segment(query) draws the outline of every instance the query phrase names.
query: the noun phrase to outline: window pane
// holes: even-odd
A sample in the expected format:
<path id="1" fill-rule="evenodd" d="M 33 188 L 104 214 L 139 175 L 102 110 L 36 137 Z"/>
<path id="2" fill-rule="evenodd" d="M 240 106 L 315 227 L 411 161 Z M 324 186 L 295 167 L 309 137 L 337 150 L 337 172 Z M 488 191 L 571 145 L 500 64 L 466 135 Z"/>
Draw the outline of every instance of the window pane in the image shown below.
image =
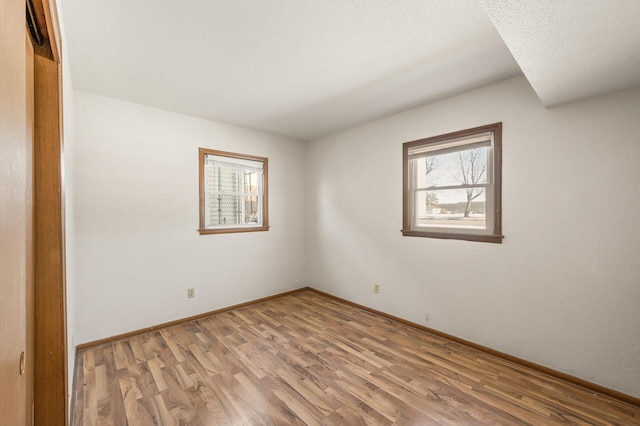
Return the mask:
<path id="1" fill-rule="evenodd" d="M 269 229 L 268 218 L 268 196 L 267 191 L 268 169 L 268 158 L 200 148 L 199 152 L 200 164 L 200 234 L 216 234 L 242 232 L 265 231 Z"/>
<path id="2" fill-rule="evenodd" d="M 259 211 L 260 205 L 258 196 L 252 196 L 218 195 L 212 195 L 210 199 L 210 225 L 230 225 L 259 224 Z"/>
<path id="3" fill-rule="evenodd" d="M 241 216 L 242 212 L 240 203 L 241 197 L 230 195 L 215 195 L 210 198 L 210 207 L 209 211 L 210 215 L 210 224 L 215 225 L 226 225 L 241 224 Z"/>
<path id="4" fill-rule="evenodd" d="M 417 184 L 418 188 L 445 186 L 451 186 L 467 184 L 483 184 L 487 183 L 487 163 L 488 147 L 483 147 L 455 152 L 451 152 L 440 155 L 434 155 L 415 159 Z"/>
<path id="5" fill-rule="evenodd" d="M 214 169 L 214 180 L 212 189 L 215 191 L 224 192 L 239 192 L 239 170 L 234 168 L 217 165 Z"/>
<path id="6" fill-rule="evenodd" d="M 259 186 L 259 180 L 258 182 L 259 175 L 257 172 L 253 171 L 250 172 L 246 171 L 244 173 L 244 186 L 243 190 L 245 193 L 258 194 Z"/>
<path id="7" fill-rule="evenodd" d="M 248 196 L 243 198 L 245 199 L 244 203 L 244 223 L 249 224 L 257 224 L 259 220 L 258 216 L 258 212 L 259 200 L 258 196 Z"/>
<path id="8" fill-rule="evenodd" d="M 486 229 L 486 188 L 470 188 L 468 189 L 456 189 L 425 191 L 417 191 L 415 201 L 415 226 L 448 227 L 482 229 Z"/>

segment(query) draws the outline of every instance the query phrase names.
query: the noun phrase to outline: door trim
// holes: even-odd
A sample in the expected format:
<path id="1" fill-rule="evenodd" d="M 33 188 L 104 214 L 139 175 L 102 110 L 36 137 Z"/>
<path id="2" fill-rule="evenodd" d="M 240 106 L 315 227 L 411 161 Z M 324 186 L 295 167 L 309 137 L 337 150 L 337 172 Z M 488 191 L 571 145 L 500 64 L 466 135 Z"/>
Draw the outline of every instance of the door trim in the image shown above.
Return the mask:
<path id="1" fill-rule="evenodd" d="M 41 35 L 42 45 L 34 44 L 34 83 L 33 210 L 33 266 L 34 358 L 33 376 L 34 384 L 34 425 L 66 425 L 68 417 L 68 408 L 65 265 L 64 230 L 64 200 L 61 69 L 60 56 L 60 37 L 55 0 L 27 0 L 32 2 L 37 29 Z"/>

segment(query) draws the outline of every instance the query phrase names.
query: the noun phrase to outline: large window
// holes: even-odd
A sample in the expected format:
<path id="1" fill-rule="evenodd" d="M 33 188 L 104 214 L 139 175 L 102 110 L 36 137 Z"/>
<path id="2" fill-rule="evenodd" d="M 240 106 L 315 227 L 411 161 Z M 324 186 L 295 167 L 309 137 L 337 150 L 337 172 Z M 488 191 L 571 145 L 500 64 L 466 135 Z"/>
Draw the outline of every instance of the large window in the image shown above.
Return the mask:
<path id="1" fill-rule="evenodd" d="M 200 148 L 199 152 L 200 162 L 200 234 L 228 233 L 235 232 L 265 231 L 269 230 L 268 221 L 267 185 L 268 167 L 268 162 L 267 158 Z"/>
<path id="2" fill-rule="evenodd" d="M 403 236 L 412 236 L 468 240 L 498 243 L 502 243 L 501 222 L 501 136 L 502 122 L 405 143 L 403 145 Z"/>

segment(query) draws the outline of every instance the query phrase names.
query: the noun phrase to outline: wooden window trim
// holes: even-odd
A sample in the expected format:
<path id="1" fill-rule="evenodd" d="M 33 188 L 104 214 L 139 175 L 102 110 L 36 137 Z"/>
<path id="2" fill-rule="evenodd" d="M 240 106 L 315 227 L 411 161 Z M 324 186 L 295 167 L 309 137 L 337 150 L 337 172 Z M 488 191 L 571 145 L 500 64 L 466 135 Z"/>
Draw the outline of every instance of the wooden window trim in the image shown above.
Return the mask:
<path id="1" fill-rule="evenodd" d="M 502 243 L 503 238 L 502 231 L 502 196 L 502 122 L 491 124 L 408 142 L 403 143 L 403 227 L 401 231 L 404 236 L 462 240 L 493 243 Z M 447 232 L 446 228 L 441 232 L 429 230 L 416 230 L 412 228 L 411 191 L 409 161 L 409 149 L 413 147 L 436 143 L 491 131 L 493 135 L 493 189 L 494 195 L 493 210 L 493 234 L 473 234 L 461 232 Z"/>
<path id="2" fill-rule="evenodd" d="M 199 231 L 200 235 L 217 234 L 236 233 L 269 231 L 268 203 L 268 159 L 269 158 L 204 148 L 199 148 Z M 262 204 L 262 226 L 239 227 L 235 228 L 206 228 L 205 219 L 205 180 L 205 155 L 213 155 L 243 160 L 260 161 L 263 165 L 263 181 Z"/>

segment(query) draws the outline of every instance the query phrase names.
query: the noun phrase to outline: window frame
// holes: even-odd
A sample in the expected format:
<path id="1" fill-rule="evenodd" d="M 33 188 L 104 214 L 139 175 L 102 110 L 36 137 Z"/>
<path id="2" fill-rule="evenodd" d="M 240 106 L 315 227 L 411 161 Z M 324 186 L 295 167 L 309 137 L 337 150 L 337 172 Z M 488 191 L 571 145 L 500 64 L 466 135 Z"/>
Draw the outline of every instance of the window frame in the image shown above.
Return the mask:
<path id="1" fill-rule="evenodd" d="M 502 243 L 503 238 L 502 231 L 502 122 L 491 124 L 403 143 L 403 227 L 401 231 L 403 236 L 462 240 L 495 243 Z M 484 232 L 480 232 L 463 228 L 444 227 L 440 228 L 421 227 L 418 230 L 414 223 L 415 209 L 415 193 L 413 172 L 411 162 L 416 160 L 410 158 L 410 150 L 419 147 L 433 145 L 444 145 L 458 140 L 480 135 L 488 132 L 492 134 L 491 154 L 489 163 L 493 166 L 487 168 L 487 173 L 491 172 L 491 179 L 487 179 L 487 184 L 493 187 L 492 193 L 493 203 L 487 196 L 486 213 L 487 221 L 493 227 Z M 431 152 L 438 152 L 437 147 Z M 442 148 L 443 152 L 448 148 Z"/>
<path id="2" fill-rule="evenodd" d="M 199 148 L 199 230 L 200 235 L 267 231 L 271 228 L 269 227 L 268 205 L 268 158 L 225 151 L 203 148 Z M 251 225 L 222 226 L 211 228 L 206 227 L 206 212 L 207 189 L 205 179 L 205 163 L 207 155 L 230 158 L 233 164 L 233 159 L 253 161 L 262 163 L 262 193 L 258 195 L 258 199 L 263 201 L 260 210 L 262 217 L 262 224 Z"/>

